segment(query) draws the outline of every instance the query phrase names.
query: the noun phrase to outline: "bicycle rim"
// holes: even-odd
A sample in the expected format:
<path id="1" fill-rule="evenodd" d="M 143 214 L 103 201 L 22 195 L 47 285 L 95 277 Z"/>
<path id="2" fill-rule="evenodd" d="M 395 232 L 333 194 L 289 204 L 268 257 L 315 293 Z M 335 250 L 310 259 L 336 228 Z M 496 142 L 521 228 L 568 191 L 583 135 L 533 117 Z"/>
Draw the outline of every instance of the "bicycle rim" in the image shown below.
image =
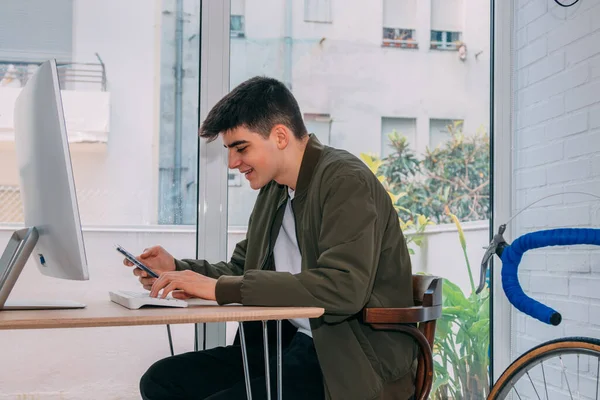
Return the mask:
<path id="1" fill-rule="evenodd" d="M 490 392 L 488 400 L 514 399 L 518 400 L 589 399 L 600 400 L 600 340 L 591 338 L 579 337 L 569 337 L 546 342 L 528 351 L 511 364 L 500 377 Z"/>

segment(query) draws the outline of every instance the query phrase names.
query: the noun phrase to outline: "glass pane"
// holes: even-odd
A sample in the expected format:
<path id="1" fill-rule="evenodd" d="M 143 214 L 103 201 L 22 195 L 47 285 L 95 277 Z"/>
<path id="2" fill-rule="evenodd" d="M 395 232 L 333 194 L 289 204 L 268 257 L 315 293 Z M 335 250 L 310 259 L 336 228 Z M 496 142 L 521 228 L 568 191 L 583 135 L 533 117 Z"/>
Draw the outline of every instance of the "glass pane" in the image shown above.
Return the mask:
<path id="1" fill-rule="evenodd" d="M 92 2 L 83 0 L 8 0 L 3 2 L 0 17 L 0 227 L 0 252 L 14 230 L 23 225 L 12 116 L 15 97 L 40 63 L 50 58 L 57 59 L 72 164 L 90 275 L 89 282 L 65 281 L 41 276 L 32 260 L 25 269 L 13 293 L 15 298 L 68 299 L 84 302 L 109 301 L 108 290 L 143 290 L 131 270 L 122 265 L 122 258 L 113 246 L 117 243 L 136 255 L 152 245 L 162 245 L 176 257 L 193 257 L 196 251 L 197 170 L 200 0 L 149 1 L 145 0 Z M 139 377 L 153 362 L 169 354 L 165 326 L 75 330 L 1 331 L 0 341 L 13 344 L 4 350 L 0 368 L 9 372 L 0 378 L 3 393 L 17 393 L 21 396 L 36 397 L 58 392 L 69 398 L 90 398 L 90 388 L 108 398 L 139 398 Z M 172 327 L 177 351 L 193 350 L 193 331 L 191 327 Z M 36 367 L 17 377 L 11 359 Z M 46 371 L 62 371 L 58 375 Z"/>
<path id="2" fill-rule="evenodd" d="M 317 25 L 304 21 L 304 1 L 290 0 L 291 8 L 282 3 L 246 2 L 245 39 L 231 39 L 230 83 L 232 88 L 251 77 L 265 75 L 279 79 L 289 87 L 299 102 L 303 114 L 326 114 L 330 116 L 329 144 L 365 159 L 379 159 L 382 163 L 376 173 L 384 177 L 384 185 L 398 197 L 396 204 L 412 255 L 413 271 L 433 274 L 447 278 L 447 290 L 453 290 L 454 296 L 445 305 L 462 298 L 460 318 L 446 313 L 439 332 L 449 332 L 448 336 L 438 339 L 444 346 L 436 347 L 436 358 L 440 367 L 437 376 L 448 377 L 451 360 L 458 360 L 456 376 L 437 389 L 434 399 L 470 392 L 473 398 L 486 398 L 488 377 L 489 313 L 488 290 L 481 296 L 471 296 L 479 272 L 468 267 L 478 265 L 489 237 L 490 191 L 489 101 L 490 97 L 490 2 L 452 2 L 463 9 L 452 14 L 462 17 L 445 23 L 457 30 L 432 32 L 427 16 L 434 14 L 426 2 L 415 2 L 416 26 L 384 26 L 383 2 L 347 4 L 344 0 L 332 0 L 332 24 Z M 241 185 L 229 187 L 229 252 L 243 235 L 256 194 L 242 177 Z M 459 119 L 464 122 L 446 133 L 448 140 L 436 150 L 427 151 L 430 144 L 430 119 L 434 116 L 447 120 Z M 454 41 L 460 38 L 468 45 L 469 51 L 464 53 L 430 51 L 433 41 L 443 42 L 455 49 Z M 408 47 L 383 45 L 379 34 L 389 41 L 407 32 L 419 46 Z M 280 24 L 266 24 L 264 17 L 267 13 Z M 310 120 L 306 124 L 319 136 L 320 132 Z M 390 140 L 388 134 L 395 130 L 399 134 Z M 362 28 L 356 29 L 357 20 Z"/>

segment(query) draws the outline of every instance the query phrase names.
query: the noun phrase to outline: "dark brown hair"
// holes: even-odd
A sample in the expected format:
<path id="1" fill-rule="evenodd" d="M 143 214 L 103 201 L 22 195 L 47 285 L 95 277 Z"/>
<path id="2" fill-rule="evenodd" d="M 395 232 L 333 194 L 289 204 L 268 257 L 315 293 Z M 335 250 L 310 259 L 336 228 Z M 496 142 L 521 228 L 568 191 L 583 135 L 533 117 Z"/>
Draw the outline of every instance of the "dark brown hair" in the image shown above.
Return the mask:
<path id="1" fill-rule="evenodd" d="M 267 138 L 273 127 L 278 124 L 284 125 L 290 129 L 299 140 L 308 134 L 297 101 L 287 87 L 276 79 L 265 77 L 254 77 L 240 84 L 224 97 L 211 109 L 199 130 L 200 137 L 206 138 L 211 141 L 217 138 L 219 134 L 242 126 Z"/>

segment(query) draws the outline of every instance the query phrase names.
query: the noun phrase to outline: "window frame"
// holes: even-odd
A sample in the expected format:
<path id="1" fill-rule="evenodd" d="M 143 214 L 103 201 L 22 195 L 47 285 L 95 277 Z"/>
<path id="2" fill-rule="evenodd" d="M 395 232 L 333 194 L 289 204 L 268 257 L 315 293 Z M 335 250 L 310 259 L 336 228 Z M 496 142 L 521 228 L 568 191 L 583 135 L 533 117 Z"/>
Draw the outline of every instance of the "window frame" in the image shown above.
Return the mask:
<path id="1" fill-rule="evenodd" d="M 416 29 L 409 29 L 397 27 L 393 27 L 383 26 L 382 39 L 382 47 L 396 47 L 406 49 L 419 49 L 418 42 L 416 39 Z M 395 35 L 397 30 L 399 35 L 401 33 L 410 33 L 410 38 L 406 39 L 386 38 L 386 30 L 393 30 Z"/>
<path id="2" fill-rule="evenodd" d="M 245 38 L 245 16 L 243 15 L 230 15 L 230 37 L 233 38 Z M 239 17 L 241 29 L 233 29 L 233 20 L 235 17 Z"/>
<path id="3" fill-rule="evenodd" d="M 430 38 L 435 33 L 442 33 L 442 41 L 430 39 L 430 49 L 435 50 L 457 51 L 462 43 L 462 32 L 454 31 L 447 31 L 431 30 Z M 452 34 L 457 34 L 458 39 L 450 41 L 448 37 Z"/>
<path id="4" fill-rule="evenodd" d="M 197 238 L 196 259 L 205 259 L 215 262 L 227 259 L 227 245 L 228 225 L 227 221 L 228 189 L 228 173 L 227 152 L 219 138 L 211 143 L 198 137 L 198 167 L 197 176 L 198 198 L 196 233 Z M 198 126 L 204 120 L 212 107 L 229 91 L 230 33 L 230 1 L 222 1 L 200 0 L 201 5 L 200 48 L 200 76 Z M 226 323 L 214 324 L 196 324 L 196 339 L 195 348 L 200 349 L 226 345 Z"/>
<path id="5" fill-rule="evenodd" d="M 512 115 L 513 99 L 513 70 L 514 58 L 512 46 L 513 42 L 514 5 L 512 1 L 492 0 L 490 21 L 491 39 L 491 78 L 490 87 L 491 91 L 490 136 L 492 194 L 491 203 L 492 213 L 490 239 L 497 230 L 499 225 L 509 220 L 515 203 L 514 193 L 514 181 L 512 175 L 513 156 L 512 149 L 512 134 L 514 123 Z M 493 383 L 511 363 L 511 338 L 513 309 L 503 292 L 501 272 L 501 264 L 492 258 L 490 269 L 492 293 L 499 295 L 491 296 L 490 332 L 492 337 L 490 342 L 492 358 L 490 375 Z M 509 225 L 505 234 L 508 239 L 514 236 L 513 227 Z"/>
<path id="6" fill-rule="evenodd" d="M 304 6 L 303 21 L 307 23 L 321 23 L 330 24 L 333 22 L 332 11 L 332 0 L 304 0 Z M 310 15 L 310 2 L 327 2 L 328 8 L 329 8 L 328 13 L 328 18 L 324 18 L 320 19 L 318 18 L 314 18 L 314 16 Z"/>

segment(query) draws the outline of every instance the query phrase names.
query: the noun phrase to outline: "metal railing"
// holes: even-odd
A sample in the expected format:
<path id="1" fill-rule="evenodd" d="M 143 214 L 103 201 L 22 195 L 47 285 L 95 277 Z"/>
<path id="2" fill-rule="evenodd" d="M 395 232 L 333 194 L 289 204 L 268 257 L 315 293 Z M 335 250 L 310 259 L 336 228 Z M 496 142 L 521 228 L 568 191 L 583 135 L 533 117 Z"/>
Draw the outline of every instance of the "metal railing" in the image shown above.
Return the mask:
<path id="1" fill-rule="evenodd" d="M 73 62 L 57 60 L 57 65 L 60 84 L 62 89 L 71 89 L 79 85 L 84 85 L 94 87 L 102 91 L 107 91 L 107 78 L 105 65 L 97 52 L 95 55 L 98 60 L 96 63 Z M 22 87 L 32 75 L 38 66 L 42 64 L 45 60 L 29 60 L 7 59 L 0 59 L 0 87 L 4 86 L 15 87 Z"/>
<path id="2" fill-rule="evenodd" d="M 7 223 L 22 223 L 24 220 L 22 203 L 21 202 L 19 187 L 17 186 L 6 186 L 0 185 L 0 224 Z"/>

